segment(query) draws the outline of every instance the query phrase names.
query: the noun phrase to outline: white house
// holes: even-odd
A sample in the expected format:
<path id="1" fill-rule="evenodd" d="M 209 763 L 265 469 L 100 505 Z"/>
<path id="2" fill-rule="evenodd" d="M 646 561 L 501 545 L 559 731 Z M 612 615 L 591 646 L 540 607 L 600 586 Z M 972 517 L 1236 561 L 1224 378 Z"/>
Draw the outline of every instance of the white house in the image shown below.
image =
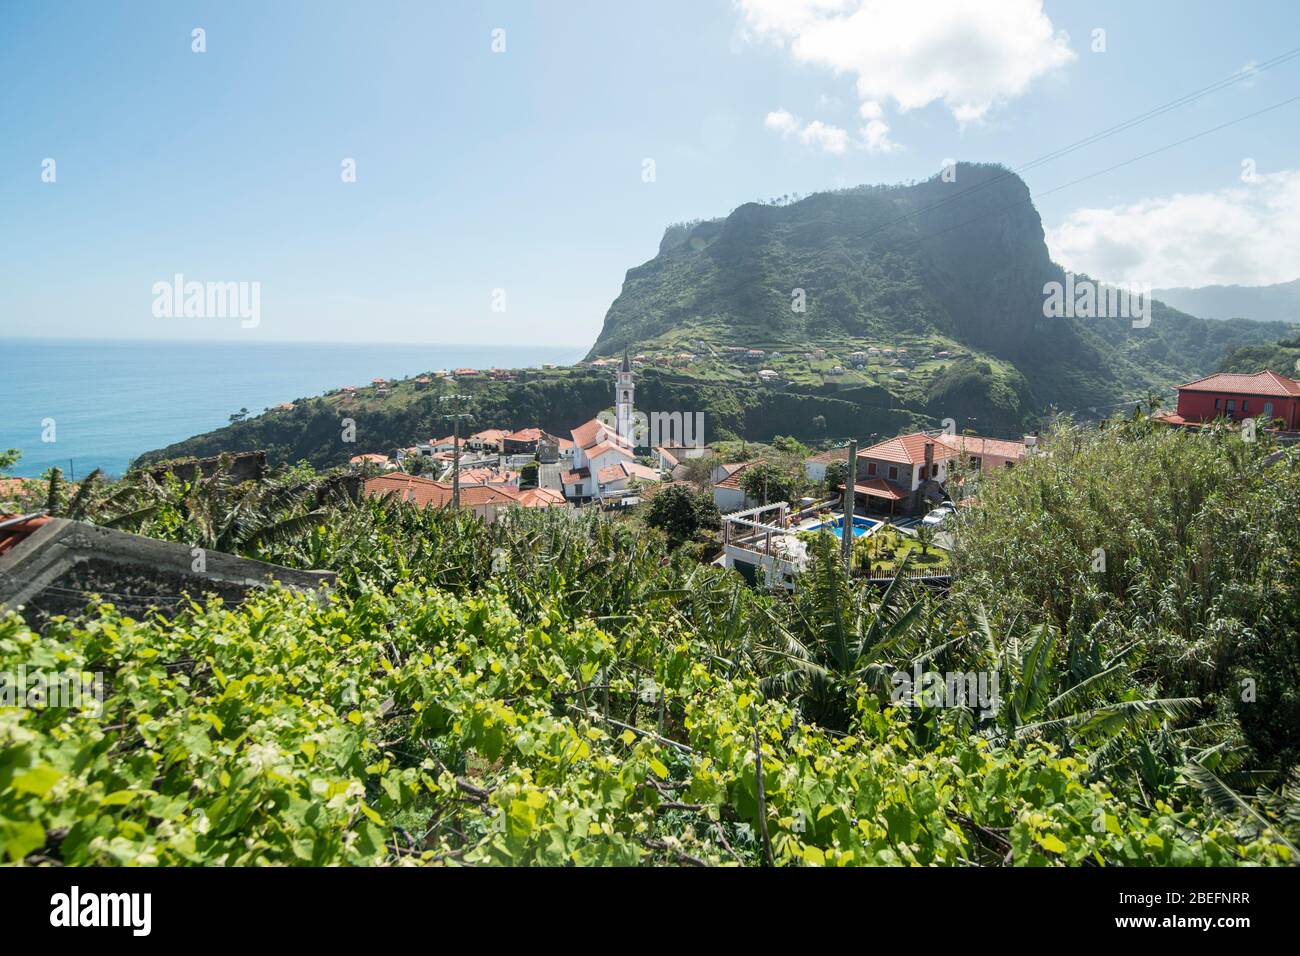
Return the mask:
<path id="1" fill-rule="evenodd" d="M 757 502 L 747 496 L 740 485 L 740 479 L 743 474 L 754 462 L 723 464 L 714 469 L 712 493 L 714 501 L 721 513 L 726 514 L 754 506 Z"/>

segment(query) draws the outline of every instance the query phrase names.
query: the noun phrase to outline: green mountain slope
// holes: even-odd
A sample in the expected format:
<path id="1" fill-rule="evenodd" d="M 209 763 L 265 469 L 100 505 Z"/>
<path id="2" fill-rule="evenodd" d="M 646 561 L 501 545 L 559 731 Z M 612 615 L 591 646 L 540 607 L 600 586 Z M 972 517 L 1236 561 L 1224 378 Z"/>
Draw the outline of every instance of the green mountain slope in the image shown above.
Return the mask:
<path id="1" fill-rule="evenodd" d="M 1148 328 L 1134 329 L 1128 319 L 1051 319 L 1043 316 L 1044 283 L 1065 279 L 1048 254 L 1041 222 L 1024 182 L 999 166 L 959 164 L 955 183 L 935 179 L 910 186 L 868 187 L 815 195 L 786 206 L 745 204 L 725 218 L 669 230 L 655 259 L 629 271 L 620 295 L 611 306 L 590 357 L 615 355 L 625 348 L 671 347 L 687 342 L 772 348 L 926 342 L 964 346 L 1003 377 L 1023 378 L 1018 410 L 1028 415 L 1048 407 L 1077 408 L 1121 401 L 1209 370 L 1231 345 L 1266 342 L 1281 337 L 1286 325 L 1242 322 L 1209 323 L 1155 303 Z M 806 312 L 791 309 L 798 289 L 805 291 Z M 1000 375 L 986 376 L 990 389 Z"/>

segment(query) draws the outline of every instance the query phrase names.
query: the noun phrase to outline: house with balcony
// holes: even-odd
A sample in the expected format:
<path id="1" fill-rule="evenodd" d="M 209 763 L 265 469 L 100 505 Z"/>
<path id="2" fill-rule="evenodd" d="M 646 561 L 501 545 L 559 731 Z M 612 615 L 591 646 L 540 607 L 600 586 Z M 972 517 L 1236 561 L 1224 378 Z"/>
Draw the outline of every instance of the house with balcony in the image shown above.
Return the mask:
<path id="1" fill-rule="evenodd" d="M 1284 432 L 1300 432 L 1300 383 L 1270 370 L 1265 370 L 1252 374 L 1218 373 L 1178 386 L 1178 398 L 1175 412 L 1154 417 L 1167 424 L 1194 427 L 1219 419 L 1238 421 L 1247 418 L 1264 419 L 1265 427 L 1272 427 Z"/>

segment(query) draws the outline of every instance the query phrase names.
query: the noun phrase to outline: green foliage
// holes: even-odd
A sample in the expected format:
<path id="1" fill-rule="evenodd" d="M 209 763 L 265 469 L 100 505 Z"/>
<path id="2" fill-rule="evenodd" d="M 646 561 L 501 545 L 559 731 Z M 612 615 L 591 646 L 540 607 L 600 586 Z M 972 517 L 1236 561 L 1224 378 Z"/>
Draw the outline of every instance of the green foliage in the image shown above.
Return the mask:
<path id="1" fill-rule="evenodd" d="M 1252 443 L 1232 429 L 1178 430 L 1138 419 L 1091 431 L 1061 425 L 1046 438 L 1044 452 L 982 484 L 978 508 L 963 510 L 954 558 L 963 593 L 1006 617 L 1043 618 L 1068 634 L 1094 633 L 1110 652 L 1135 644 L 1143 679 L 1170 695 L 1205 699 L 1208 711 L 1236 719 L 1259 760 L 1285 768 L 1299 760 L 1300 697 L 1295 690 L 1300 670 L 1300 567 L 1294 557 L 1300 550 L 1300 468 L 1294 448 L 1275 459 L 1266 435 Z"/>
<path id="2" fill-rule="evenodd" d="M 104 708 L 0 705 L 0 855 L 12 862 L 81 864 L 1004 865 L 1211 865 L 1295 863 L 1300 777 L 1279 772 L 1298 723 L 1286 694 L 1295 687 L 1296 462 L 1225 432 L 1156 431 L 1141 417 L 1094 434 L 1065 428 L 1048 437 L 1044 454 L 987 480 L 958 527 L 958 583 L 947 597 L 896 580 L 883 589 L 846 574 L 833 535 L 809 535 L 809 565 L 794 593 L 767 594 L 598 512 L 508 511 L 490 526 L 465 513 L 420 510 L 393 497 L 354 502 L 332 494 L 329 477 L 304 485 L 138 478 L 88 490 L 80 506 L 93 521 L 123 521 L 171 541 L 221 540 L 237 552 L 289 565 L 338 570 L 341 580 L 326 601 L 281 590 L 137 619 L 97 599 L 78 620 L 56 619 L 36 634 L 14 613 L 0 618 L 0 672 L 102 674 Z M 898 673 L 995 673 L 1001 699 L 986 711 L 967 702 L 896 699 Z M 1234 705 L 1229 692 L 1243 673 L 1259 681 L 1259 708 Z M 1094 536 L 1109 549 L 1106 573 L 1089 571 Z M 873 538 L 902 548 L 903 538 L 885 528 Z M 911 537 L 895 563 L 918 560 Z"/>
<path id="3" fill-rule="evenodd" d="M 848 467 L 847 452 L 845 452 L 844 460 L 835 460 L 827 463 L 822 492 L 828 497 L 836 497 L 844 493 L 843 487 L 846 483 Z"/>
<path id="4" fill-rule="evenodd" d="M 774 462 L 763 461 L 750 465 L 740 476 L 740 486 L 748 497 L 763 504 L 781 501 L 793 502 L 798 500 L 806 483 L 800 471 L 790 467 L 783 468 Z"/>
<path id="5" fill-rule="evenodd" d="M 1264 835 L 1243 844 L 1212 820 L 1166 806 L 1140 812 L 1086 779 L 1087 765 L 1042 743 L 1006 751 L 960 737 L 930 752 L 915 747 L 902 716 L 860 698 L 849 736 L 830 736 L 777 701 L 764 702 L 753 683 L 699 660 L 688 636 L 635 625 L 619 636 L 548 607 L 535 625 L 524 624 L 494 588 L 474 598 L 403 588 L 319 607 L 311 598 L 274 593 L 233 611 L 213 603 L 175 622 L 133 621 L 104 606 L 86 626 L 58 625 L 42 638 L 11 615 L 0 622 L 0 651 L 6 667 L 53 668 L 105 674 L 104 708 L 0 709 L 0 850 L 13 860 L 109 865 L 464 863 L 619 865 L 650 862 L 758 863 L 761 814 L 777 864 L 962 863 L 971 859 L 1032 865 L 1083 862 L 1194 864 L 1283 861 L 1288 849 Z M 644 698 L 659 720 L 648 728 L 626 709 Z M 758 802 L 754 741 L 761 747 L 764 797 Z"/>
<path id="6" fill-rule="evenodd" d="M 710 493 L 695 491 L 686 485 L 673 484 L 654 493 L 647 506 L 645 521 L 647 525 L 664 531 L 671 542 L 680 543 L 692 537 L 702 530 L 720 528 L 720 515 Z"/>

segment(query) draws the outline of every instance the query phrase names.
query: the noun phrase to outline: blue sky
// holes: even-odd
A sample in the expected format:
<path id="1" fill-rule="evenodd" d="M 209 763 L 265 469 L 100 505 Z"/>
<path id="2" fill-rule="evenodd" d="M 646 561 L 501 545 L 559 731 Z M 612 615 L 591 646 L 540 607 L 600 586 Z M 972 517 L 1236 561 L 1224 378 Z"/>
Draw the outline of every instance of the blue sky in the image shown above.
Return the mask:
<path id="1" fill-rule="evenodd" d="M 1019 165 L 1300 45 L 1300 11 L 1293 2 L 1071 2 L 940 0 L 932 4 L 830 0 L 669 0 L 622 2 L 343 3 L 306 2 L 4 4 L 0 22 L 0 335 L 588 345 L 629 268 L 652 257 L 666 223 L 725 214 L 742 201 L 851 185 L 929 178 L 947 158 Z M 1162 285 L 1282 281 L 1300 276 L 1300 102 L 1038 200 L 1054 254 L 1068 265 L 1108 277 Z M 1024 174 L 1035 194 L 1300 94 L 1300 58 Z M 155 318 L 151 286 L 178 273 L 195 280 L 260 282 L 260 320 Z M 356 159 L 357 182 L 341 181 L 343 159 Z M 193 28 L 205 30 L 206 53 L 191 52 Z M 56 182 L 41 182 L 44 159 L 55 159 Z M 1105 52 L 1091 51 L 1095 28 L 1105 29 Z M 493 53 L 493 29 L 505 30 L 505 52 Z M 504 289 L 505 312 L 493 311 L 493 289 Z M 1243 161 L 1254 160 L 1255 180 L 1242 182 Z M 643 160 L 654 160 L 654 182 L 643 181 Z"/>

